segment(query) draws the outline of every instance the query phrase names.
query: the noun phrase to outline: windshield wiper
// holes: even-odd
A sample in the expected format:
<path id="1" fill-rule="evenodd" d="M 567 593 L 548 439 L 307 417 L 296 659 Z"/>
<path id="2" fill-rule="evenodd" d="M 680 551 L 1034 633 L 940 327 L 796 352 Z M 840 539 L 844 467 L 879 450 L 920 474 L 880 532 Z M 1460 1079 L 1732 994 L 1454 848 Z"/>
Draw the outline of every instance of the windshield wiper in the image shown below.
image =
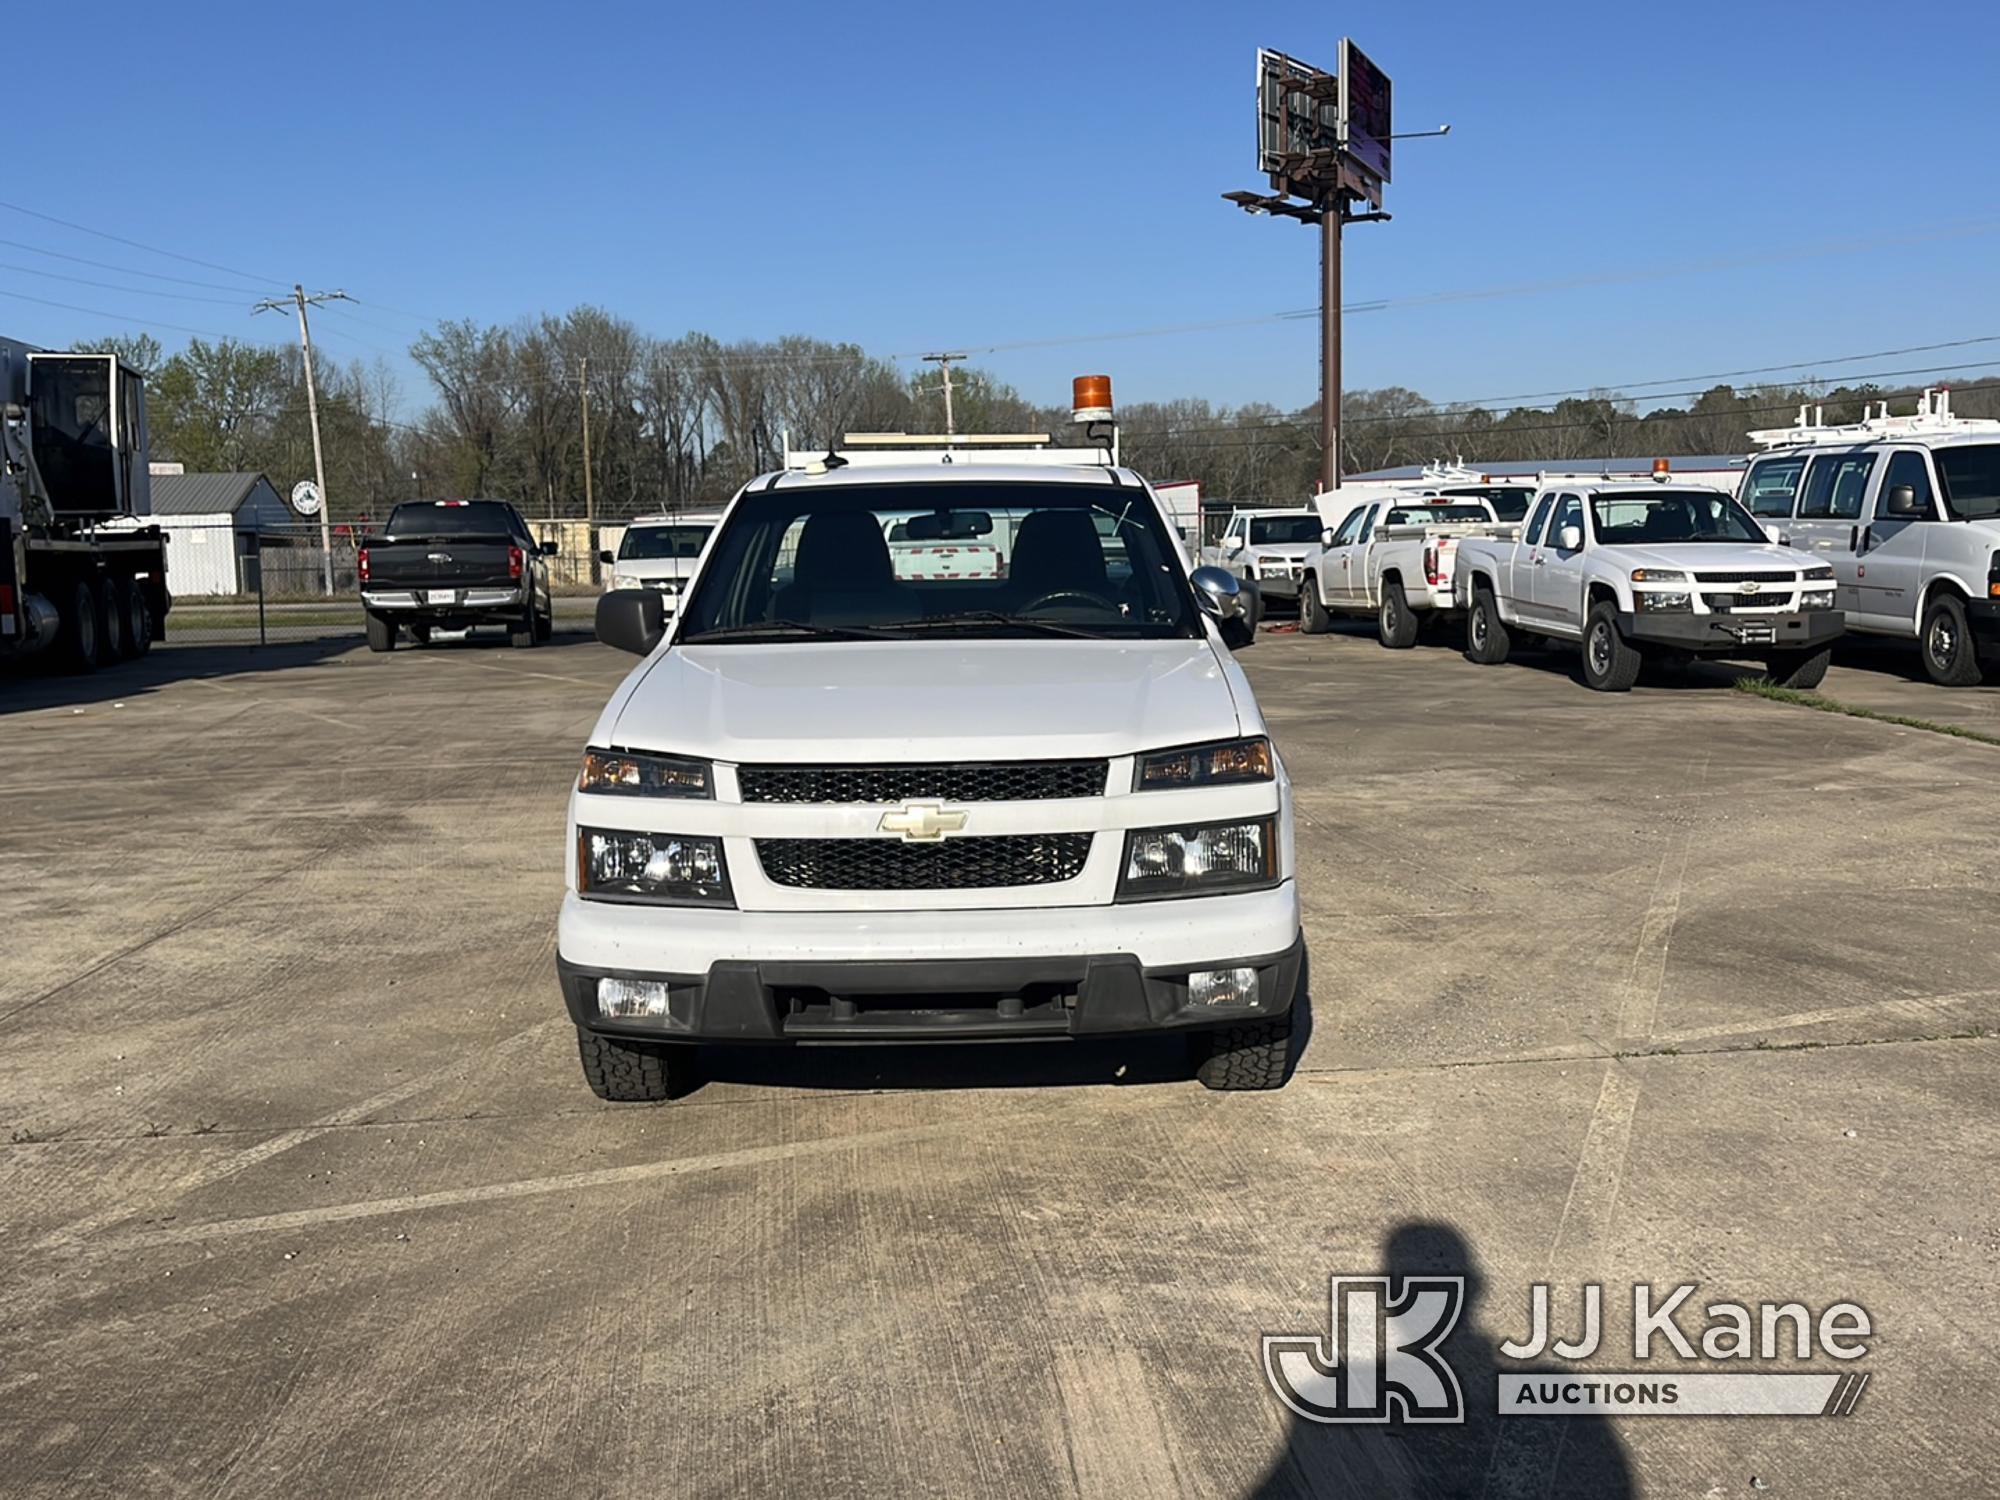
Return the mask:
<path id="1" fill-rule="evenodd" d="M 896 635 L 888 629 L 858 626 L 839 626 L 782 619 L 750 622 L 704 629 L 681 638 L 680 644 L 698 644 L 710 641 L 764 637 L 782 639 L 793 636 L 853 640 L 897 639 Z"/>
<path id="2" fill-rule="evenodd" d="M 928 617 L 898 622 L 882 627 L 886 630 L 918 633 L 941 632 L 959 626 L 1000 626 L 1029 629 L 1045 634 L 1078 639 L 1103 640 L 1108 638 L 1099 632 L 1032 617 L 992 610 L 959 611 L 947 616 Z"/>

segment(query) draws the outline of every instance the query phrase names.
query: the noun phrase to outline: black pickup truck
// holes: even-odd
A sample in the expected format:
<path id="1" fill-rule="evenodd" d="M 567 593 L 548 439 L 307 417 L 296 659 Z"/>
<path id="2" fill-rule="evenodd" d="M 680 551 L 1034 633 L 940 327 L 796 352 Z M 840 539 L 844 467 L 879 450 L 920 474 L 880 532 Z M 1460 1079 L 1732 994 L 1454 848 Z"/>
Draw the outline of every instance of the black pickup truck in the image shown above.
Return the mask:
<path id="1" fill-rule="evenodd" d="M 392 651 L 402 630 L 417 644 L 427 644 L 432 630 L 498 624 L 506 627 L 512 646 L 536 646 L 551 635 L 553 612 L 547 557 L 556 553 L 555 541 L 536 542 L 519 512 L 505 500 L 477 499 L 408 502 L 395 507 L 381 533 L 364 538 L 358 548 L 357 569 L 369 647 L 375 651 Z"/>

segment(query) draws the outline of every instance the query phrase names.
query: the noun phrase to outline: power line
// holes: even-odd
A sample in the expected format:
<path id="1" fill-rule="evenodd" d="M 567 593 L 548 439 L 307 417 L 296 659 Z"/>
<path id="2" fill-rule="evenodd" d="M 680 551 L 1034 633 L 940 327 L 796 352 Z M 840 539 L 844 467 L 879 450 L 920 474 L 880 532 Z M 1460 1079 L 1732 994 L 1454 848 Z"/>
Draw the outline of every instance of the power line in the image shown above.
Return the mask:
<path id="1" fill-rule="evenodd" d="M 0 208 L 163 257 L 241 278 L 267 287 L 280 284 L 277 280 L 154 246 L 122 236 L 63 219 L 20 205 L 0 200 Z"/>
<path id="2" fill-rule="evenodd" d="M 246 308 L 248 304 L 249 294 L 234 298 L 211 297 L 193 293 L 127 286 L 30 267 L 0 263 L 0 270 L 26 274 L 101 289 L 141 296 Z"/>
<path id="3" fill-rule="evenodd" d="M 0 238 L 0 245 L 46 257 L 127 275 L 220 291 L 238 292 L 239 288 L 226 284 L 182 277 L 104 262 L 72 254 L 50 250 L 40 246 L 7 238 Z M 242 295 L 250 295 L 249 289 L 242 289 Z"/>
<path id="4" fill-rule="evenodd" d="M 37 297 L 0 288 L 0 296 L 12 299 L 137 325 L 143 330 L 157 329 L 214 339 L 237 339 L 240 335 L 167 323 L 150 318 L 92 308 Z"/>

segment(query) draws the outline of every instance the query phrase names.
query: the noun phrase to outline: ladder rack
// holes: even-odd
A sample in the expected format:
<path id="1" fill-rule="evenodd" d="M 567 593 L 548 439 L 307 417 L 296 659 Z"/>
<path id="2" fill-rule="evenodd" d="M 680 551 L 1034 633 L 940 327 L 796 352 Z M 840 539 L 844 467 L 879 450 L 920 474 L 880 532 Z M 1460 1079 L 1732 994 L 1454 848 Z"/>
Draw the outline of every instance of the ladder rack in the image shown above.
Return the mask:
<path id="1" fill-rule="evenodd" d="M 1970 434 L 2000 431 L 2000 420 L 1961 418 L 1951 414 L 1949 389 L 1934 388 L 1924 390 L 1913 413 L 1891 416 L 1888 399 L 1868 405 L 1860 422 L 1827 425 L 1822 404 L 1801 404 L 1796 424 L 1787 428 L 1752 431 L 1748 435 L 1752 441 L 1765 448 L 1848 445 L 1891 438 Z"/>

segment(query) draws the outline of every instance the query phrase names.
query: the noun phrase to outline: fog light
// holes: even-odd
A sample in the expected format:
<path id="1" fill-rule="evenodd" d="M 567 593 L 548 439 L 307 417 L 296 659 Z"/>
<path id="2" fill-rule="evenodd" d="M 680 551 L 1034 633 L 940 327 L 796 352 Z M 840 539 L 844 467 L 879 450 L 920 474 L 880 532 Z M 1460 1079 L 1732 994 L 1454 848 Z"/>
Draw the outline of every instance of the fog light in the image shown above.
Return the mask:
<path id="1" fill-rule="evenodd" d="M 1249 1005 L 1255 1003 L 1258 997 L 1256 969 L 1244 967 L 1190 973 L 1188 986 L 1190 1003 L 1211 1006 Z"/>
<path id="2" fill-rule="evenodd" d="M 597 981 L 597 1004 L 601 1015 L 609 1019 L 642 1020 L 661 1020 L 669 1016 L 669 986 L 663 982 L 604 977 Z"/>

